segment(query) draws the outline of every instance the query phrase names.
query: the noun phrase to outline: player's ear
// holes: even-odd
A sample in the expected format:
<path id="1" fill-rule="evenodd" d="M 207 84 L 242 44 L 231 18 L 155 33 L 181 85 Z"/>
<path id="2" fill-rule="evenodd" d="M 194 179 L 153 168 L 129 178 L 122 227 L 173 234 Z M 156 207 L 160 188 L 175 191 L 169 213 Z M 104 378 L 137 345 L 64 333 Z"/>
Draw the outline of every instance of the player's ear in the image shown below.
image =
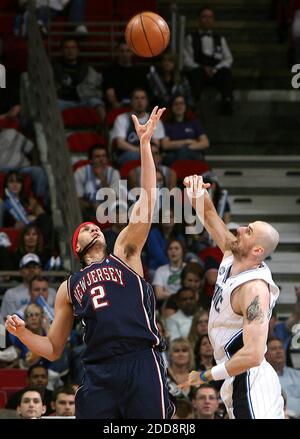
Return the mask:
<path id="1" fill-rule="evenodd" d="M 81 249 L 81 248 L 78 242 L 77 241 L 76 248 L 76 252 L 78 253 Z"/>
<path id="2" fill-rule="evenodd" d="M 264 251 L 264 248 L 260 246 L 255 246 L 253 250 L 255 255 L 259 257 L 263 255 Z"/>

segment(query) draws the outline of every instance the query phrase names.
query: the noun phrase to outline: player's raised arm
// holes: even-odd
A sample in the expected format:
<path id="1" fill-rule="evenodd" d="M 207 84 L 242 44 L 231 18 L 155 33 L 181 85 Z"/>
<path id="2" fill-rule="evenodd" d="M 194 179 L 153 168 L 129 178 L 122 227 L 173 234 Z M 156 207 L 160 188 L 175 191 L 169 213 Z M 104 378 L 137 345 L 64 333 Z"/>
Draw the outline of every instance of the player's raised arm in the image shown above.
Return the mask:
<path id="1" fill-rule="evenodd" d="M 42 357 L 47 358 L 50 362 L 58 359 L 63 351 L 66 341 L 70 334 L 73 324 L 73 313 L 71 303 L 69 302 L 67 290 L 67 281 L 62 283 L 57 292 L 55 303 L 55 316 L 48 332 L 47 336 L 41 336 L 33 333 L 29 330 L 25 328 L 25 322 L 16 315 L 8 315 L 5 324 L 6 329 L 12 334 L 18 337 L 28 348 L 31 351 Z"/>
<path id="2" fill-rule="evenodd" d="M 153 135 L 154 131 L 161 116 L 166 108 L 159 109 L 155 107 L 152 112 L 149 119 L 145 125 L 141 125 L 135 115 L 132 116 L 136 131 L 140 139 L 141 167 L 141 194 L 133 209 L 130 217 L 128 226 L 120 233 L 115 244 L 114 253 L 142 275 L 142 267 L 140 259 L 140 255 L 147 238 L 151 225 L 156 199 L 156 170 L 152 155 L 150 141 Z"/>
<path id="3" fill-rule="evenodd" d="M 230 252 L 230 243 L 236 240 L 235 236 L 229 231 L 226 225 L 219 216 L 211 199 L 206 189 L 210 188 L 210 184 L 204 183 L 202 177 L 197 175 L 189 176 L 184 179 L 184 185 L 186 186 L 189 199 L 202 223 L 204 219 L 203 225 L 209 234 L 223 253 Z M 203 203 L 197 203 L 197 199 L 202 196 L 204 196 L 204 213 L 199 210 L 203 207 Z"/>

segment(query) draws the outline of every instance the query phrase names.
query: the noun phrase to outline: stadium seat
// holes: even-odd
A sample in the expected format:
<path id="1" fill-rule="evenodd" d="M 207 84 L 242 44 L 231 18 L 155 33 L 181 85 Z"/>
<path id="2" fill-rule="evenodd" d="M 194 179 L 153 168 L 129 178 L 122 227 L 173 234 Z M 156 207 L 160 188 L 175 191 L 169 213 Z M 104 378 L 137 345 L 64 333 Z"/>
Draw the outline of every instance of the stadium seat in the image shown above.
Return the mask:
<path id="1" fill-rule="evenodd" d="M 81 167 L 82 167 L 92 162 L 89 161 L 91 160 L 85 159 L 81 159 L 83 160 L 80 160 L 76 162 L 72 165 L 73 172 L 74 172 Z"/>
<path id="2" fill-rule="evenodd" d="M 127 178 L 129 172 L 133 169 L 140 166 L 141 165 L 140 160 L 131 160 L 123 164 L 119 170 L 121 178 Z"/>
<path id="3" fill-rule="evenodd" d="M 20 123 L 19 118 L 5 117 L 1 118 L 0 119 L 0 129 L 12 129 L 19 130 L 20 128 Z"/>
<path id="4" fill-rule="evenodd" d="M 106 147 L 107 143 L 107 142 L 103 135 L 93 132 L 74 132 L 76 133 L 72 133 L 67 139 L 70 152 L 88 152 L 90 148 L 96 144 L 100 144 Z"/>
<path id="5" fill-rule="evenodd" d="M 7 402 L 7 395 L 5 391 L 4 390 L 0 390 L 0 409 L 5 407 Z"/>
<path id="6" fill-rule="evenodd" d="M 0 389 L 6 392 L 7 397 L 23 388 L 27 385 L 27 370 L 23 369 L 4 368 L 0 370 Z"/>
<path id="7" fill-rule="evenodd" d="M 102 123 L 100 116 L 94 108 L 86 107 L 73 107 L 75 108 L 70 108 L 63 110 L 62 114 L 64 125 L 67 127 L 81 128 L 86 127 L 94 127 Z"/>
<path id="8" fill-rule="evenodd" d="M 2 227 L 4 228 L 0 228 L 0 233 L 3 232 L 7 234 L 9 238 L 11 243 L 11 247 L 8 248 L 9 251 L 12 252 L 16 251 L 18 247 L 21 231 L 20 229 L 16 229 L 11 227 Z"/>
<path id="9" fill-rule="evenodd" d="M 171 168 L 176 172 L 178 180 L 182 180 L 187 176 L 195 174 L 202 174 L 206 172 L 211 170 L 210 166 L 204 161 L 198 160 L 176 160 L 171 166 Z"/>
<path id="10" fill-rule="evenodd" d="M 113 109 L 108 112 L 106 116 L 106 124 L 107 124 L 109 129 L 111 129 L 114 123 L 116 118 L 121 114 L 131 111 L 131 107 L 127 106 L 128 107 L 121 107 Z"/>

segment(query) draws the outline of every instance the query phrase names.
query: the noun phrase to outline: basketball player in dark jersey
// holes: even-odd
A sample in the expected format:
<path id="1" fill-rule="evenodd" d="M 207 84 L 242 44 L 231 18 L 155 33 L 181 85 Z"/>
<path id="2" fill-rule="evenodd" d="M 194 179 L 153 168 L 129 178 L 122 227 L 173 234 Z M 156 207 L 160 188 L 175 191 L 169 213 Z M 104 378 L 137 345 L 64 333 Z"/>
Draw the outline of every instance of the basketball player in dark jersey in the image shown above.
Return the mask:
<path id="1" fill-rule="evenodd" d="M 140 140 L 141 154 L 141 186 L 143 190 L 131 214 L 128 226 L 120 232 L 114 247 L 113 254 L 106 255 L 106 245 L 104 236 L 99 227 L 90 222 L 81 224 L 75 231 L 72 241 L 73 252 L 80 258 L 83 266 L 81 270 L 62 283 L 57 292 L 55 307 L 55 318 L 46 337 L 34 334 L 25 328 L 24 321 L 15 315 L 7 316 L 6 327 L 9 332 L 15 335 L 33 352 L 52 361 L 60 357 L 73 325 L 74 315 L 80 317 L 85 330 L 84 340 L 86 347 L 83 357 L 84 379 L 76 394 L 76 417 L 81 419 L 146 418 L 160 419 L 173 417 L 174 407 L 170 401 L 166 381 L 166 372 L 160 350 L 164 350 L 164 343 L 159 335 L 155 319 L 155 301 L 153 289 L 143 278 L 143 270 L 140 256 L 149 231 L 156 198 L 156 172 L 149 141 L 164 110 L 155 107 L 146 125 L 140 125 L 136 116 L 132 116 Z"/>

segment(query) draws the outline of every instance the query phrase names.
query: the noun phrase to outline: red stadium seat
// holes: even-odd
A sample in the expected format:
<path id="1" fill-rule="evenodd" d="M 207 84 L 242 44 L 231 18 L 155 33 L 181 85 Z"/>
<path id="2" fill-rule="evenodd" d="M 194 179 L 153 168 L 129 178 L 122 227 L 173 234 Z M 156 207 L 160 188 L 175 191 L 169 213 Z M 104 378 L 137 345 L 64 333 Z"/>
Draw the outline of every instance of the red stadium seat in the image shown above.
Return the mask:
<path id="1" fill-rule="evenodd" d="M 194 174 L 202 174 L 206 172 L 211 170 L 210 166 L 204 161 L 198 160 L 176 160 L 171 166 L 171 168 L 176 172 L 178 180 L 182 180 L 187 176 Z"/>
<path id="2" fill-rule="evenodd" d="M 81 160 L 80 160 L 76 162 L 72 165 L 73 172 L 74 172 L 81 167 L 82 167 L 92 162 L 89 161 L 91 160 L 83 159 Z"/>
<path id="3" fill-rule="evenodd" d="M 113 109 L 108 112 L 106 116 L 106 123 L 108 126 L 108 128 L 112 128 L 116 118 L 121 114 L 131 111 L 131 107 L 127 106 L 128 107 L 121 107 Z"/>
<path id="4" fill-rule="evenodd" d="M 20 126 L 20 123 L 19 118 L 5 117 L 1 118 L 0 119 L 0 129 L 5 129 L 12 128 L 16 130 L 19 130 Z"/>
<path id="5" fill-rule="evenodd" d="M 62 115 L 65 127 L 75 127 L 79 128 L 84 127 L 94 127 L 102 123 L 101 119 L 98 113 L 94 108 L 86 107 L 73 107 L 75 108 L 70 108 L 63 110 Z"/>
<path id="6" fill-rule="evenodd" d="M 4 390 L 0 390 L 0 409 L 5 407 L 7 402 L 7 395 L 5 391 Z"/>
<path id="7" fill-rule="evenodd" d="M 121 178 L 127 178 L 129 172 L 133 169 L 140 166 L 141 164 L 140 160 L 131 160 L 123 164 L 119 170 Z"/>
<path id="8" fill-rule="evenodd" d="M 67 138 L 69 149 L 72 152 L 88 152 L 90 148 L 96 144 L 100 144 L 106 147 L 107 143 L 105 137 L 97 133 L 91 132 L 77 132 L 72 134 Z"/>
<path id="9" fill-rule="evenodd" d="M 9 251 L 12 252 L 16 251 L 18 247 L 21 231 L 20 229 L 16 229 L 11 227 L 7 227 L 3 228 L 0 228 L 0 232 L 3 232 L 7 234 L 9 238 L 12 245 L 9 247 Z"/>
<path id="10" fill-rule="evenodd" d="M 4 368 L 0 370 L 0 389 L 6 392 L 7 397 L 23 388 L 27 385 L 27 370 L 23 369 Z"/>

